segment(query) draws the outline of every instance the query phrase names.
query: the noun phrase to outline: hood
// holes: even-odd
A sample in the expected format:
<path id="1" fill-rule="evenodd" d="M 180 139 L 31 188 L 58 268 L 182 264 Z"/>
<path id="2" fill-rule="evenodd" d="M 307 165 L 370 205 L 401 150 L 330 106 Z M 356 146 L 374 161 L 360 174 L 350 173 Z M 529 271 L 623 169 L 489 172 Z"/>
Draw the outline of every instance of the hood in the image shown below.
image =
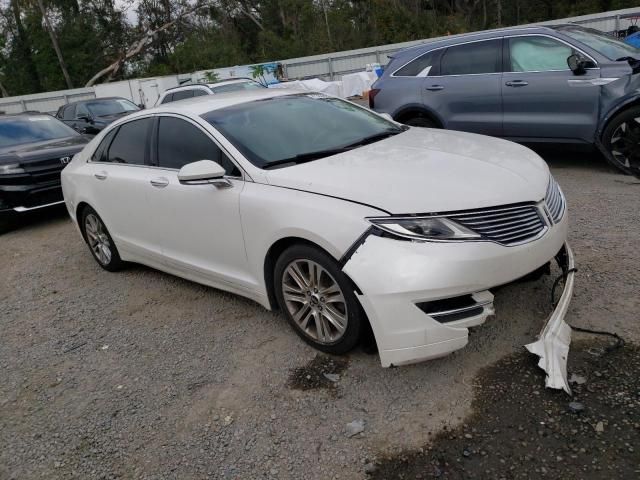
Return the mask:
<path id="1" fill-rule="evenodd" d="M 523 146 L 507 141 L 484 136 L 452 131 L 414 128 L 393 137 L 340 154 L 299 165 L 266 171 L 269 184 L 337 197 L 369 205 L 393 214 L 432 213 L 501 205 L 529 201 L 539 201 L 544 197 L 549 179 L 548 167 L 538 155 Z"/>
<path id="2" fill-rule="evenodd" d="M 82 150 L 89 140 L 80 135 L 65 138 L 8 147 L 0 148 L 0 163 L 20 163 L 22 164 L 41 160 L 68 156 L 72 156 Z"/>

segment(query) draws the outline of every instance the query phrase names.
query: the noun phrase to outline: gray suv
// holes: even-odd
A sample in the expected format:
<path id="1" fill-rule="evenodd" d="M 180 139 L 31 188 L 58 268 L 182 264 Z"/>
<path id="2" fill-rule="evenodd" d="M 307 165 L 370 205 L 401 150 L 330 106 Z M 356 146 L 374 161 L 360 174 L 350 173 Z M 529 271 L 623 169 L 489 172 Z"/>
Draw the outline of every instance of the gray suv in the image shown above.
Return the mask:
<path id="1" fill-rule="evenodd" d="M 611 163 L 626 173 L 640 174 L 640 50 L 598 31 L 573 25 L 560 25 L 551 27 L 514 28 L 463 35 L 427 43 L 401 51 L 393 55 L 381 78 L 375 82 L 369 96 L 370 105 L 375 111 L 389 114 L 397 121 L 415 126 L 453 129 L 501 137 L 523 143 L 546 143 L 596 145 Z"/>

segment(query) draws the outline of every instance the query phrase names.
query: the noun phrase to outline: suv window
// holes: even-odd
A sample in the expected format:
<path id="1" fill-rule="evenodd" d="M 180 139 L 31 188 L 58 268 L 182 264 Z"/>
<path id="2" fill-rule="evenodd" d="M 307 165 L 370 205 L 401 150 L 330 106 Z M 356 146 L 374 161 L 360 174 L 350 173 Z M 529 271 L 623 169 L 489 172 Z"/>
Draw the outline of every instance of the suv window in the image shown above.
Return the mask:
<path id="1" fill-rule="evenodd" d="M 495 73 L 500 72 L 499 61 L 499 56 L 501 49 L 501 40 L 496 39 L 494 40 L 482 41 L 450 47 L 444 53 L 441 60 L 441 68 L 440 75 L 457 75 L 478 74 Z"/>
<path id="2" fill-rule="evenodd" d="M 173 117 L 161 117 L 159 121 L 158 140 L 158 167 L 180 169 L 186 164 L 205 159 L 215 161 L 225 168 L 226 174 L 232 176 L 241 176 L 238 168 L 206 134 L 196 127 L 186 121 Z"/>
<path id="3" fill-rule="evenodd" d="M 163 104 L 168 103 L 173 101 L 173 94 L 171 93 L 166 95 L 165 96 L 160 104 Z"/>
<path id="4" fill-rule="evenodd" d="M 567 58 L 574 53 L 574 49 L 567 45 L 557 40 L 543 36 L 525 36 L 521 37 L 513 37 L 508 39 L 509 44 L 510 60 L 509 65 L 512 72 L 550 71 L 553 70 L 568 70 Z"/>
<path id="5" fill-rule="evenodd" d="M 394 72 L 393 76 L 425 76 L 436 73 L 433 71 L 438 61 L 441 51 L 437 50 L 423 54 L 401 68 Z"/>
<path id="6" fill-rule="evenodd" d="M 205 90 L 201 89 L 195 89 L 193 92 L 193 96 L 195 97 L 208 95 L 208 94 Z"/>
<path id="7" fill-rule="evenodd" d="M 191 98 L 194 96 L 194 92 L 193 88 L 188 90 L 178 91 L 173 93 L 173 100 L 171 101 L 178 101 L 184 99 Z"/>
<path id="8" fill-rule="evenodd" d="M 70 106 L 66 107 L 63 112 L 62 117 L 65 120 L 73 120 L 75 117 L 75 112 L 76 108 L 75 104 Z"/>
<path id="9" fill-rule="evenodd" d="M 115 136 L 108 149 L 107 162 L 131 164 L 136 165 L 145 165 L 145 160 L 148 134 L 149 128 L 152 123 L 152 118 L 144 118 L 146 119 L 135 120 L 124 124 L 119 127 Z"/>
<path id="10" fill-rule="evenodd" d="M 81 116 L 88 117 L 90 118 L 90 114 L 86 104 L 82 103 L 81 103 L 76 106 L 76 110 L 75 114 L 73 118 L 77 118 Z"/>

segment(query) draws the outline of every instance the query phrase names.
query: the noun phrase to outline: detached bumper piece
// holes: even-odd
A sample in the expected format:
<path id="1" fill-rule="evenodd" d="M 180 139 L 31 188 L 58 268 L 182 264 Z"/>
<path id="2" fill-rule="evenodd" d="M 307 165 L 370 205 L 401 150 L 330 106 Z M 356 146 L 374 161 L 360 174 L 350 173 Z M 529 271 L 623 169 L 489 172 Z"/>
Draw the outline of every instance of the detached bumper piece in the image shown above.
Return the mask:
<path id="1" fill-rule="evenodd" d="M 574 254 L 566 242 L 563 248 L 556 258 L 564 273 L 564 289 L 555 309 L 539 335 L 538 340 L 525 346 L 527 350 L 541 357 L 538 364 L 547 374 L 545 384 L 547 388 L 562 389 L 571 395 L 571 391 L 567 378 L 567 364 L 571 335 L 571 328 L 564 320 L 573 293 L 575 270 Z"/>

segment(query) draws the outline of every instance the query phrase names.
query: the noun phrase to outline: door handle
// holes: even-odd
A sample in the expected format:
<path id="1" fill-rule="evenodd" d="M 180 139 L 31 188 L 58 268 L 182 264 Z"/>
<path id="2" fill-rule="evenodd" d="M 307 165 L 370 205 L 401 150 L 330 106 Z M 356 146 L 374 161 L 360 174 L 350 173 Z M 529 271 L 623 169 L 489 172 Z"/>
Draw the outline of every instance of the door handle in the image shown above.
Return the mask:
<path id="1" fill-rule="evenodd" d="M 520 80 L 516 80 L 512 81 L 508 81 L 504 84 L 507 86 L 512 87 L 518 87 L 527 86 L 528 84 L 528 82 Z"/>
<path id="2" fill-rule="evenodd" d="M 163 177 L 159 177 L 159 178 L 152 179 L 150 182 L 152 186 L 159 188 L 163 188 L 167 186 L 169 184 L 169 180 L 167 178 Z"/>
<path id="3" fill-rule="evenodd" d="M 433 85 L 426 87 L 426 90 L 433 91 L 439 91 L 444 89 L 444 86 L 440 85 Z"/>
<path id="4" fill-rule="evenodd" d="M 99 180 L 105 180 L 107 177 L 107 172 L 103 171 L 102 171 L 94 174 L 95 178 L 96 178 Z"/>

